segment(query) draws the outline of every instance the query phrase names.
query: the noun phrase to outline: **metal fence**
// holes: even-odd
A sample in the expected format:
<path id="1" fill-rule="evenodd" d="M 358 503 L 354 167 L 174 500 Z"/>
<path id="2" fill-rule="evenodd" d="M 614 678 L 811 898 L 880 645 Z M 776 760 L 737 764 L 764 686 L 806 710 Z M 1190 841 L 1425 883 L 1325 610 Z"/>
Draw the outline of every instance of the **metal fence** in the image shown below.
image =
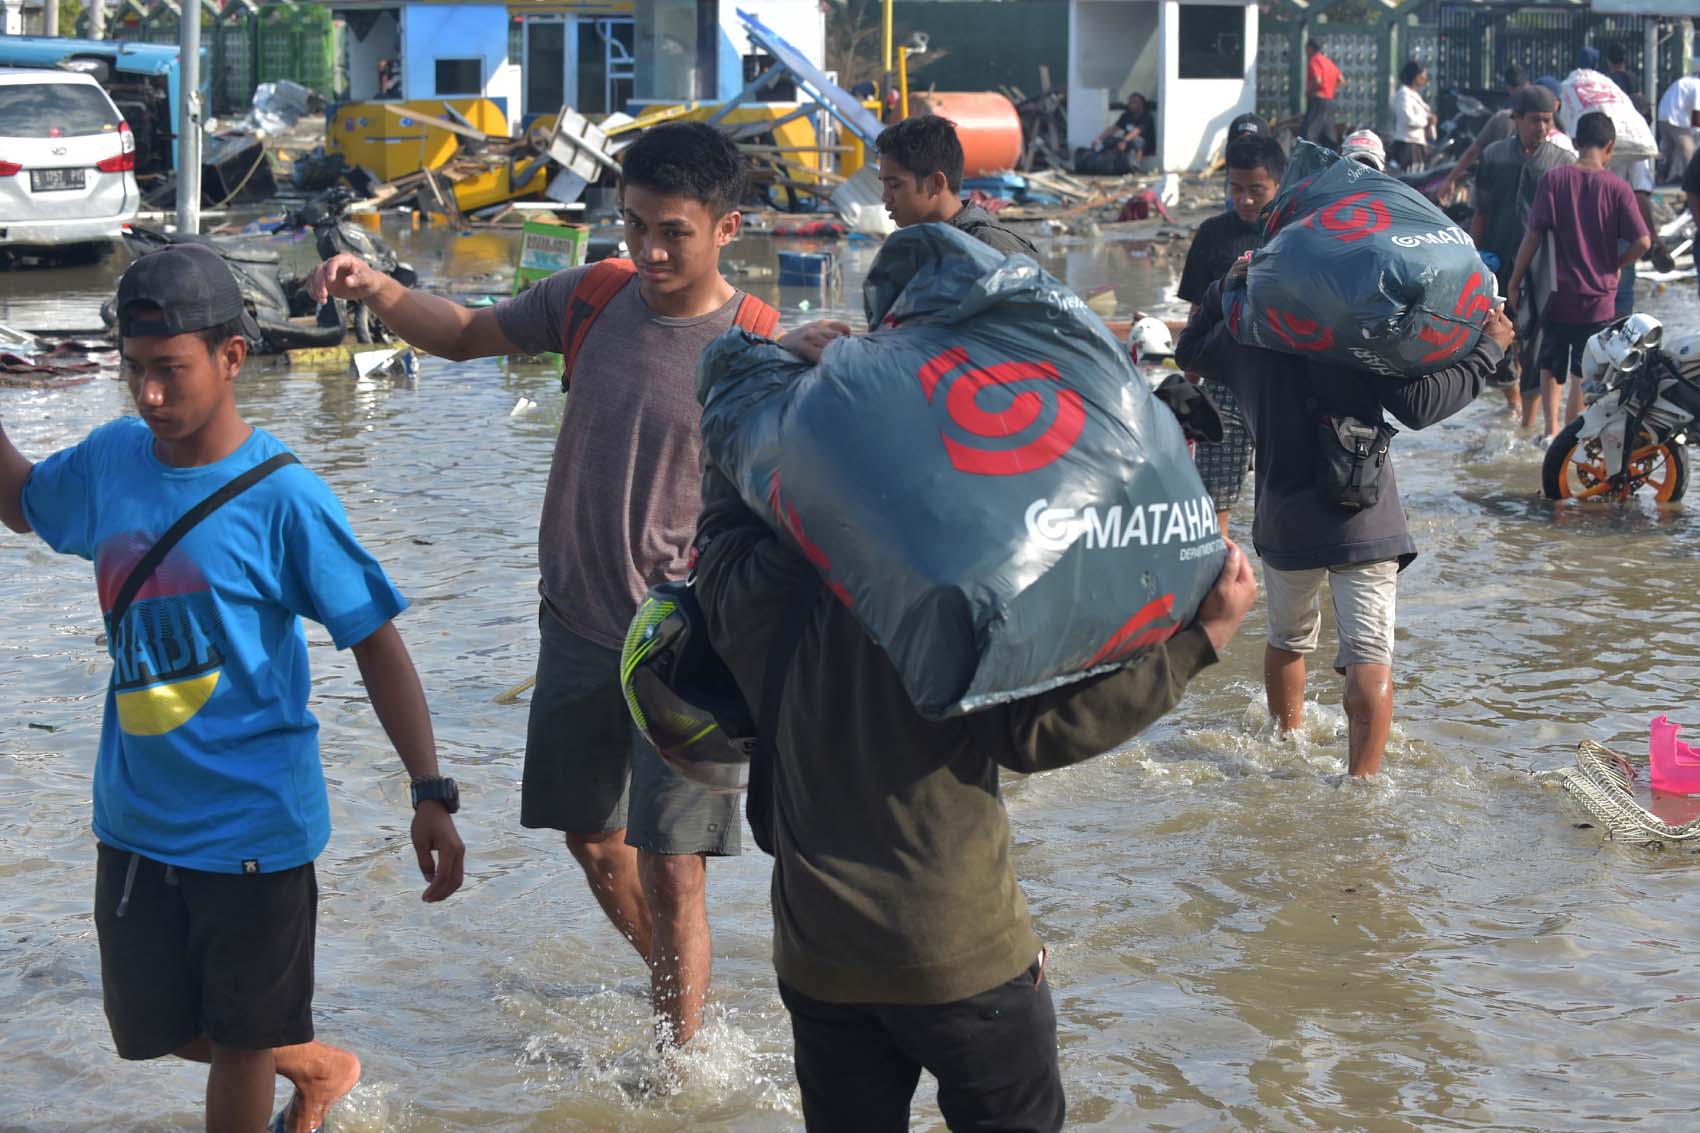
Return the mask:
<path id="1" fill-rule="evenodd" d="M 266 5 L 253 14 L 237 7 L 215 19 L 203 17 L 202 42 L 207 55 L 211 93 L 210 114 L 219 117 L 239 116 L 248 110 L 257 84 L 287 79 L 329 95 L 334 74 L 335 42 L 332 16 L 328 8 L 320 6 Z M 115 38 L 127 38 L 147 43 L 176 44 L 180 38 L 180 17 L 162 3 L 143 15 L 122 23 L 115 29 Z"/>

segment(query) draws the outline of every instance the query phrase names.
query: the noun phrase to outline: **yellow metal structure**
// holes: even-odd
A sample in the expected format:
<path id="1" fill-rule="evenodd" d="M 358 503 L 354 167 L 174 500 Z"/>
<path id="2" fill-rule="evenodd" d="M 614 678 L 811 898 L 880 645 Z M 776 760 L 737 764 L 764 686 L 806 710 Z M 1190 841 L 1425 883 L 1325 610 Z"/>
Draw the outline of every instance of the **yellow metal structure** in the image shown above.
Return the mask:
<path id="1" fill-rule="evenodd" d="M 797 183 L 820 183 L 826 180 L 817 171 L 832 171 L 831 154 L 803 152 L 815 149 L 822 144 L 812 121 L 807 117 L 799 117 L 773 127 L 774 145 L 790 152 L 783 156 L 787 174 Z M 738 106 L 719 120 L 724 125 L 738 125 L 777 120 L 795 112 L 799 108 L 790 104 L 749 104 Z M 708 103 L 681 110 L 673 119 L 683 121 L 704 121 L 720 109 L 720 104 Z M 857 155 L 842 155 L 849 159 Z"/>
<path id="2" fill-rule="evenodd" d="M 500 106 L 485 98 L 348 103 L 339 107 L 326 123 L 326 150 L 343 154 L 350 165 L 364 167 L 384 182 L 446 163 L 455 152 L 461 139 L 452 133 L 411 118 L 406 111 L 442 118 L 445 104 L 463 115 L 473 128 L 496 137 L 506 137 L 510 128 Z"/>

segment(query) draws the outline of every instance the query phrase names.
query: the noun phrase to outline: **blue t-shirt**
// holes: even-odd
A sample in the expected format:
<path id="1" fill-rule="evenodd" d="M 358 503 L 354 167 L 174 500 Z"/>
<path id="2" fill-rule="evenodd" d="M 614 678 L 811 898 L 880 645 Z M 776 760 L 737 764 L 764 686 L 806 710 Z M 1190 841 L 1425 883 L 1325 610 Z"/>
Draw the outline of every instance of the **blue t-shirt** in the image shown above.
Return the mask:
<path id="1" fill-rule="evenodd" d="M 316 859 L 330 837 L 329 809 L 317 743 L 318 724 L 308 708 L 309 670 L 300 616 L 324 624 L 339 650 L 359 643 L 405 608 L 405 601 L 355 537 L 337 500 L 319 478 L 297 463 L 280 468 L 197 524 L 167 555 L 108 638 L 113 664 L 94 779 L 93 831 L 101 842 L 179 867 L 219 873 L 275 872 Z M 102 426 L 80 443 L 35 465 L 21 496 L 30 525 L 53 550 L 93 560 L 103 612 L 108 613 L 133 565 L 179 517 L 240 473 L 286 449 L 260 428 L 233 453 L 214 465 L 167 467 L 154 454 L 152 433 L 142 421 L 128 417 Z"/>

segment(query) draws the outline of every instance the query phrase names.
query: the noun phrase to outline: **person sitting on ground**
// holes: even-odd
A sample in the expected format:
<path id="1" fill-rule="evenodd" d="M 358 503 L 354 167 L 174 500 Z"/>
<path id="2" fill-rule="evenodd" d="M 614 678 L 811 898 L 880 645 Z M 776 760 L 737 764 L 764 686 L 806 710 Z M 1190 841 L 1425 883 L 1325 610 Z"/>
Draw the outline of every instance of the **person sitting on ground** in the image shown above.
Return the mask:
<path id="1" fill-rule="evenodd" d="M 938 1105 L 949 1128 L 1056 1133 L 1066 1113 L 1047 958 L 1013 869 L 1009 820 L 998 790 L 1001 769 L 1030 774 L 1066 767 L 1120 746 L 1174 707 L 1188 684 L 1224 651 L 1256 595 L 1245 554 L 1229 543 L 1225 566 L 1190 627 L 1135 654 L 1125 666 L 1033 697 L 938 721 L 917 712 L 892 661 L 827 589 L 805 555 L 748 509 L 725 474 L 711 466 L 704 474 L 695 591 L 711 641 L 758 719 L 775 720 L 767 797 L 775 858 L 772 874 L 773 956 L 782 1001 L 790 1014 L 805 1127 L 811 1133 L 885 1133 L 909 1128 L 912 1097 L 924 1069 L 938 1080 Z M 771 653 L 782 637 L 781 624 L 795 627 L 778 704 L 765 704 Z"/>
<path id="2" fill-rule="evenodd" d="M 966 159 L 953 122 L 933 114 L 910 118 L 884 129 L 876 139 L 883 203 L 898 227 L 930 222 L 949 223 L 1000 252 L 1035 255 L 1038 249 L 1019 233 L 995 220 L 989 211 L 960 197 Z"/>
<path id="3" fill-rule="evenodd" d="M 1670 84 L 1660 99 L 1657 109 L 1659 139 L 1667 162 L 1666 175 L 1669 180 L 1681 182 L 1700 142 L 1700 55 L 1690 61 L 1691 73 L 1680 77 Z"/>
<path id="4" fill-rule="evenodd" d="M 1447 175 L 1437 196 L 1441 204 L 1448 203 L 1456 192 L 1458 186 L 1474 172 L 1486 148 L 1510 136 L 1514 131 L 1513 114 L 1518 93 L 1528 85 L 1527 72 L 1521 65 L 1509 64 L 1503 73 L 1505 90 L 1510 103 L 1489 117 L 1453 168 Z"/>
<path id="5" fill-rule="evenodd" d="M 1228 333 L 1220 280 L 1212 283 L 1176 345 L 1180 366 L 1232 386 L 1253 441 L 1255 477 L 1254 544 L 1263 561 L 1269 625 L 1263 672 L 1268 710 L 1283 734 L 1302 728 L 1307 655 L 1317 647 L 1320 626 L 1319 599 L 1324 579 L 1330 588 L 1340 640 L 1333 667 L 1345 677 L 1344 703 L 1348 725 L 1348 774 L 1365 778 L 1382 766 L 1393 710 L 1392 668 L 1397 575 L 1417 557 L 1388 454 L 1379 472 L 1379 497 L 1356 511 L 1319 494 L 1319 441 L 1319 413 L 1377 428 L 1379 441 L 1389 436 L 1384 410 L 1414 430 L 1438 423 L 1473 402 L 1513 336 L 1510 323 L 1498 309 L 1489 314 L 1479 347 L 1460 363 L 1421 378 L 1391 377 L 1244 345 Z M 1230 272 L 1230 279 L 1242 274 L 1249 259 L 1241 258 Z"/>
<path id="6" fill-rule="evenodd" d="M 1222 278 L 1240 256 L 1256 247 L 1261 237 L 1260 214 L 1275 196 L 1287 163 L 1281 147 L 1270 137 L 1253 135 L 1234 140 L 1226 150 L 1231 208 L 1201 223 L 1189 248 L 1177 289 L 1177 297 L 1188 302 L 1195 313 L 1211 283 Z M 1224 432 L 1221 443 L 1198 443 L 1194 458 L 1205 487 L 1214 501 L 1220 531 L 1227 534 L 1229 511 L 1239 501 L 1251 459 L 1251 441 L 1231 387 L 1218 379 L 1192 374 L 1190 378 L 1202 384 L 1219 411 Z"/>
<path id="7" fill-rule="evenodd" d="M 1401 69 L 1401 84 L 1391 100 L 1395 120 L 1391 157 L 1405 173 L 1423 170 L 1427 161 L 1428 143 L 1436 136 L 1435 116 L 1421 93 L 1428 83 L 1428 73 L 1421 63 L 1411 59 Z"/>
<path id="8" fill-rule="evenodd" d="M 1299 138 L 1330 148 L 1336 147 L 1338 140 L 1334 117 L 1334 102 L 1342 77 L 1339 67 L 1325 54 L 1323 43 L 1314 38 L 1307 40 L 1306 89 L 1306 111 L 1299 132 Z"/>
<path id="9" fill-rule="evenodd" d="M 1513 134 L 1484 149 L 1477 178 L 1471 236 L 1478 249 L 1494 257 L 1499 294 L 1506 294 L 1517 254 L 1528 231 L 1537 183 L 1546 171 L 1574 162 L 1574 154 L 1549 142 L 1558 102 L 1543 86 L 1527 85 L 1514 96 L 1512 107 Z M 1513 314 L 1523 328 L 1514 366 L 1509 355 L 1495 382 L 1504 388 L 1509 413 L 1526 429 L 1533 428 L 1540 387 L 1538 352 L 1541 334 L 1534 310 L 1518 314 L 1513 303 Z M 1538 307 L 1545 304 L 1548 295 L 1525 289 L 1524 299 Z"/>
<path id="10" fill-rule="evenodd" d="M 1156 123 L 1145 96 L 1137 92 L 1129 95 L 1122 112 L 1114 123 L 1103 132 L 1095 142 L 1095 148 L 1106 148 L 1125 154 L 1130 166 L 1136 165 L 1145 157 L 1155 154 L 1156 134 Z"/>
<path id="11" fill-rule="evenodd" d="M 1537 186 L 1528 232 L 1519 249 L 1507 293 L 1514 306 L 1544 233 L 1553 232 L 1558 286 L 1545 311 L 1543 333 L 1546 339 L 1540 361 L 1546 435 L 1549 441 L 1560 429 L 1559 389 L 1571 378 L 1566 420 L 1580 414 L 1584 400 L 1579 381 L 1586 342 L 1614 318 L 1619 271 L 1647 251 L 1652 241 L 1630 186 L 1607 168 L 1615 148 L 1616 132 L 1610 117 L 1600 111 L 1583 115 L 1575 128 L 1580 155 L 1576 163 L 1547 171 Z"/>
<path id="12" fill-rule="evenodd" d="M 1386 152 L 1381 139 L 1373 130 L 1363 129 L 1354 132 L 1346 137 L 1342 143 L 1340 152 L 1343 158 L 1356 161 L 1380 172 L 1386 172 Z"/>
<path id="13" fill-rule="evenodd" d="M 93 776 L 94 910 L 105 1009 L 118 1055 L 130 1061 L 174 1057 L 208 1064 L 205 1127 L 211 1133 L 266 1130 L 278 1075 L 294 1084 L 294 1096 L 270 1128 L 295 1133 L 315 1130 L 361 1075 L 356 1056 L 316 1040 L 312 1009 L 318 893 L 314 863 L 330 836 L 330 812 L 310 694 L 309 658 L 300 619 L 319 621 L 337 648 L 352 650 L 372 706 L 414 783 L 411 837 L 429 903 L 448 899 L 462 883 L 464 850 L 452 819 L 459 793 L 440 773 L 426 697 L 394 620 L 407 604 L 356 538 L 336 497 L 272 435 L 243 420 L 234 392 L 257 329 L 226 261 L 201 244 L 174 244 L 136 259 L 118 283 L 116 308 L 124 375 L 139 414 L 100 427 L 79 443 L 32 465 L 0 430 L 0 523 L 93 563 L 113 666 Z"/>
<path id="14" fill-rule="evenodd" d="M 671 770 L 633 724 L 621 689 L 619 658 L 626 631 L 649 586 L 685 577 L 700 497 L 701 412 L 695 398 L 695 367 L 702 349 L 753 311 L 776 317 L 770 307 L 740 293 L 720 275 L 720 253 L 739 233 L 746 173 L 743 155 L 725 135 L 706 123 L 673 123 L 646 130 L 622 155 L 620 204 L 631 262 L 565 269 L 491 309 L 472 310 L 450 300 L 407 289 L 354 256 L 340 255 L 318 266 L 307 285 L 310 294 L 362 301 L 397 336 L 441 358 L 563 354 L 563 387 L 571 384 L 547 481 L 538 536 L 540 653 L 526 739 L 520 825 L 560 831 L 606 916 L 647 964 L 658 1030 L 664 1042 L 684 1044 L 699 1030 L 709 984 L 712 954 L 705 895 L 707 858 L 739 854 L 741 825 L 737 799 L 712 793 Z M 592 275 L 615 281 L 597 315 L 591 305 Z"/>

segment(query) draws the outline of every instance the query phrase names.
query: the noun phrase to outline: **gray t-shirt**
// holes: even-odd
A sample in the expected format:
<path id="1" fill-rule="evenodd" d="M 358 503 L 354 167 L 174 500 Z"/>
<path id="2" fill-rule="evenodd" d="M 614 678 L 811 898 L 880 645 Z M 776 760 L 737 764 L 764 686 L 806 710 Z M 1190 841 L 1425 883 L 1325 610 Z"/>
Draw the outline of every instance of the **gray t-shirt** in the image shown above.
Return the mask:
<path id="1" fill-rule="evenodd" d="M 684 577 L 700 505 L 701 409 L 695 397 L 695 371 L 701 350 L 732 326 L 742 293 L 712 313 L 694 318 L 659 317 L 645 304 L 635 275 L 602 310 L 581 342 L 549 473 L 539 532 L 540 591 L 551 609 L 571 631 L 602 646 L 619 649 L 637 606 L 648 586 Z M 503 334 L 520 350 L 536 354 L 562 351 L 563 318 L 574 287 L 587 269 L 573 268 L 556 274 L 495 308 Z"/>
<path id="2" fill-rule="evenodd" d="M 1531 154 L 1525 156 L 1521 141 L 1514 134 L 1484 149 L 1478 172 L 1476 186 L 1476 206 L 1487 218 L 1481 250 L 1492 252 L 1501 259 L 1501 278 L 1508 279 L 1520 245 L 1528 230 L 1535 189 L 1541 175 L 1549 169 L 1573 163 L 1576 155 L 1546 141 Z"/>

